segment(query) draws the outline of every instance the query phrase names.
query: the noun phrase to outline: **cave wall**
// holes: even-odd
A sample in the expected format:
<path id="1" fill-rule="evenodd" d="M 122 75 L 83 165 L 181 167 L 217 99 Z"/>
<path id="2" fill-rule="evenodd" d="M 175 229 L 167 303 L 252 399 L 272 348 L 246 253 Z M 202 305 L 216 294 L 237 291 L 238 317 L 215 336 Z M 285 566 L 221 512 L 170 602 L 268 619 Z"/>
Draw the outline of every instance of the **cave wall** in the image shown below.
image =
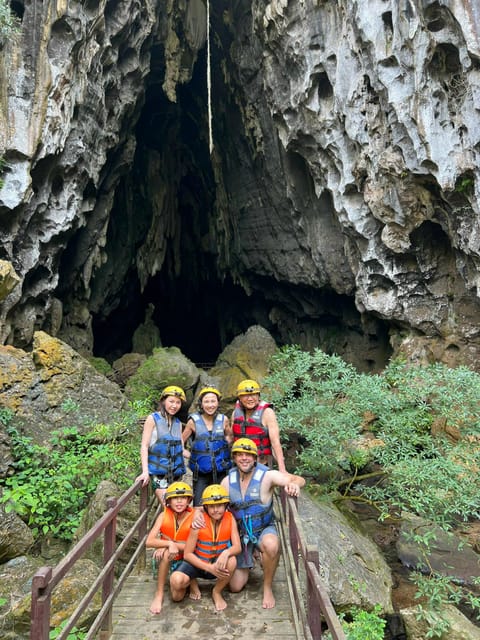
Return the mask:
<path id="1" fill-rule="evenodd" d="M 38 328 L 59 336 L 81 352 L 115 356 L 131 348 L 131 337 L 149 308 L 166 344 L 191 333 L 191 345 L 203 340 L 215 352 L 252 323 L 264 324 L 280 343 L 293 342 L 340 353 L 364 368 L 377 369 L 391 353 L 408 349 L 409 357 L 431 357 L 476 366 L 478 351 L 479 169 L 480 11 L 472 0 L 436 2 L 405 0 L 223 1 L 210 6 L 212 153 L 208 147 L 207 76 L 205 5 L 201 0 L 26 1 L 21 4 L 21 32 L 0 50 L 0 154 L 6 161 L 0 192 L 0 258 L 12 263 L 21 282 L 0 305 L 0 341 L 26 348 Z"/>

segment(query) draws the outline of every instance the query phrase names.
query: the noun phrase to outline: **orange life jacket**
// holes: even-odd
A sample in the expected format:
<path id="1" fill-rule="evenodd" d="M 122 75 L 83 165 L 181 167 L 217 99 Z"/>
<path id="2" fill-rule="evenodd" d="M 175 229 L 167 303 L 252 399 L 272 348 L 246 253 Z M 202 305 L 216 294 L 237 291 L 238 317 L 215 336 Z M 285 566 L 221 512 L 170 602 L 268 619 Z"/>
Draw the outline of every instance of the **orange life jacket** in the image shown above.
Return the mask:
<path id="1" fill-rule="evenodd" d="M 181 542 L 185 542 L 187 539 L 189 534 L 194 513 L 193 509 L 191 507 L 187 507 L 186 512 L 187 514 L 178 525 L 174 512 L 170 507 L 166 506 L 163 515 L 162 523 L 160 529 L 160 536 L 164 539 Z M 175 560 L 183 559 L 183 551 L 175 556 Z"/>
<path id="2" fill-rule="evenodd" d="M 231 546 L 232 524 L 234 519 L 231 512 L 226 511 L 223 516 L 219 524 L 217 531 L 215 536 L 214 522 L 206 512 L 204 513 L 205 522 L 205 527 L 199 530 L 196 547 L 194 552 L 196 556 L 209 563 L 213 563 L 223 550 L 227 549 Z"/>

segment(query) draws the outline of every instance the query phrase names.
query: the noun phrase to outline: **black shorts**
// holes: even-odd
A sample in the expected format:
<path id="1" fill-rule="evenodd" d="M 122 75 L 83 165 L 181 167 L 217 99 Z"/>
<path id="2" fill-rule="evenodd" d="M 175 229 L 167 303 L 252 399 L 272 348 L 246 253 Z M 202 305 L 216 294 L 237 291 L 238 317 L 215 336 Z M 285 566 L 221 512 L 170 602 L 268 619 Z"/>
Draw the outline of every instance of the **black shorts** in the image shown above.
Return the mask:
<path id="1" fill-rule="evenodd" d="M 184 573 L 192 579 L 200 578 L 208 580 L 215 580 L 217 576 L 215 576 L 210 573 L 198 568 L 183 560 L 175 570 Z"/>

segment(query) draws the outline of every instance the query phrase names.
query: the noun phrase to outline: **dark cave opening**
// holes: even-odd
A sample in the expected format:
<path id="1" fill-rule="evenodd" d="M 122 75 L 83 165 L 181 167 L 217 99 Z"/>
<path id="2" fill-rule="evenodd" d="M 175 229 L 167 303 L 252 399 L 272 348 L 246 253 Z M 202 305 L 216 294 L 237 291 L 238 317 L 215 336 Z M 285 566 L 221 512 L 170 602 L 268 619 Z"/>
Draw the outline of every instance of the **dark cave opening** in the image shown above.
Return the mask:
<path id="1" fill-rule="evenodd" d="M 94 354 L 110 361 L 132 350 L 132 338 L 136 328 L 144 321 L 147 308 L 151 305 L 153 322 L 159 330 L 163 347 L 176 346 L 195 363 L 212 363 L 232 339 L 253 324 L 268 321 L 265 305 L 261 294 L 249 295 L 227 275 L 219 273 L 218 252 L 211 227 L 215 195 L 215 186 L 209 151 L 206 112 L 206 67 L 205 52 L 200 52 L 192 79 L 188 84 L 177 86 L 177 103 L 169 102 L 162 88 L 164 69 L 158 60 L 163 60 L 163 51 L 152 51 L 151 74 L 143 108 L 136 129 L 137 150 L 130 174 L 117 190 L 115 202 L 110 215 L 107 244 L 111 264 L 127 265 L 115 291 L 105 300 L 105 284 L 115 277 L 107 263 L 97 270 L 92 298 L 95 309 L 93 316 Z M 142 285 L 138 270 L 138 254 L 158 215 L 172 217 L 171 230 L 164 238 L 153 239 L 163 257 L 161 268 L 151 273 Z M 167 190 L 161 210 L 154 203 L 158 196 L 156 191 Z M 132 247 L 131 254 L 124 247 Z"/>
<path id="2" fill-rule="evenodd" d="M 387 325 L 371 318 L 367 328 L 350 297 L 281 282 L 267 276 L 244 274 L 249 287 L 248 293 L 221 265 L 221 250 L 216 244 L 218 231 L 215 227 L 216 185 L 208 146 L 207 93 L 205 51 L 200 51 L 191 81 L 178 86 L 176 103 L 167 99 L 163 87 L 165 75 L 163 48 L 152 49 L 151 72 L 141 113 L 136 126 L 136 154 L 130 172 L 118 187 L 109 222 L 107 249 L 111 258 L 96 271 L 92 297 L 92 329 L 94 337 L 94 353 L 111 361 L 131 351 L 135 330 L 144 322 L 147 312 L 160 334 L 162 347 L 176 346 L 194 363 L 214 363 L 223 349 L 236 337 L 257 323 L 269 331 L 279 346 L 294 342 L 306 349 L 320 347 L 331 353 L 344 353 L 348 360 L 353 361 L 357 351 L 361 369 L 375 371 L 382 367 L 389 354 Z M 228 131 L 241 127 L 238 112 L 231 108 L 226 87 L 221 113 L 216 123 L 217 133 L 222 126 L 225 136 L 215 141 L 225 158 L 230 183 L 239 179 L 232 163 L 241 162 L 241 156 L 228 156 L 229 146 L 225 144 Z M 147 236 L 151 244 L 148 256 L 158 253 L 160 266 L 146 274 L 141 255 Z M 160 217 L 163 237 L 159 237 L 155 222 Z"/>

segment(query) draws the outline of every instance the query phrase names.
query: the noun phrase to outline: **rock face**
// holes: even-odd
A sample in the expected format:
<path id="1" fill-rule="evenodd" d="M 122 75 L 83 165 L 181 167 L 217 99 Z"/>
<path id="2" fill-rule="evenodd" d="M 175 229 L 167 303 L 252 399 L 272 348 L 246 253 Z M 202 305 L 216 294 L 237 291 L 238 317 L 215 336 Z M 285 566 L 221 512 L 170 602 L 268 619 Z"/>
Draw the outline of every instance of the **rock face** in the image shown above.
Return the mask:
<path id="1" fill-rule="evenodd" d="M 11 411 L 21 428 L 21 434 L 33 438 L 36 443 L 49 442 L 52 430 L 69 427 L 74 424 L 81 430 L 88 430 L 88 421 L 109 422 L 114 415 L 127 407 L 127 402 L 118 386 L 99 373 L 82 357 L 63 342 L 42 332 L 36 332 L 34 336 L 33 351 L 29 353 L 9 346 L 0 348 L 0 407 Z M 4 425 L 0 423 L 0 472 L 4 475 L 8 475 L 8 462 L 10 455 Z"/>
<path id="2" fill-rule="evenodd" d="M 380 604 L 383 612 L 393 612 L 391 598 L 392 578 L 390 570 L 382 556 L 378 547 L 357 528 L 351 525 L 342 513 L 337 510 L 329 503 L 313 500 L 306 494 L 301 494 L 298 508 L 307 542 L 317 546 L 319 551 L 319 571 L 333 604 L 337 610 L 347 610 L 354 605 L 371 611 L 376 604 Z"/>
<path id="3" fill-rule="evenodd" d="M 31 0 L 22 4 L 20 34 L 0 50 L 0 152 L 7 164 L 0 193 L 1 259 L 11 262 L 21 282 L 0 302 L 0 342 L 29 348 L 35 330 L 43 329 L 84 353 L 116 358 L 131 350 L 132 336 L 150 311 L 162 345 L 178 345 L 194 362 L 213 360 L 233 338 L 254 323 L 266 327 L 279 344 L 290 342 L 337 352 L 364 369 L 378 369 L 393 352 L 476 366 L 480 349 L 478 283 L 479 256 L 480 14 L 475 0 L 297 2 L 245 0 L 210 7 L 210 59 L 206 61 L 206 12 L 203 0 L 66 2 Z"/>

